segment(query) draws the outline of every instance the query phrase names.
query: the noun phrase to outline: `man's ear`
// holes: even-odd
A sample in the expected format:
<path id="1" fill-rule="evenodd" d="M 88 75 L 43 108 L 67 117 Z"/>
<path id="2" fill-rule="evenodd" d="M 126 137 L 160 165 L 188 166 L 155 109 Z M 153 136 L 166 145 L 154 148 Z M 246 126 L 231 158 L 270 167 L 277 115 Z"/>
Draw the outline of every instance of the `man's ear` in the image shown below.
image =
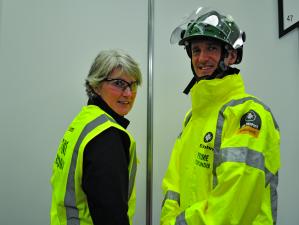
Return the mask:
<path id="1" fill-rule="evenodd" d="M 228 66 L 229 65 L 235 64 L 237 57 L 237 50 L 233 49 L 229 49 L 228 51 L 228 55 L 226 59 L 225 60 Z"/>

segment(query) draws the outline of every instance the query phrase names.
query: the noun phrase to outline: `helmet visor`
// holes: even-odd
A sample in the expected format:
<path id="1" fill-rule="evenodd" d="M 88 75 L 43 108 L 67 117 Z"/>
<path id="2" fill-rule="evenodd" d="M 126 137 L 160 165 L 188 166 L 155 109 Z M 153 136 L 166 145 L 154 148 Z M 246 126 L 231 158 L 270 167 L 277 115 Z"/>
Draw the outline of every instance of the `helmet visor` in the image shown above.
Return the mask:
<path id="1" fill-rule="evenodd" d="M 184 17 L 179 25 L 175 28 L 171 34 L 170 41 L 171 44 L 176 44 L 182 39 L 184 34 L 182 32 L 186 30 L 187 29 L 187 25 L 193 22 L 201 15 L 202 15 L 207 12 L 208 12 L 207 9 L 208 8 L 200 7 L 191 12 L 190 14 Z"/>
<path id="2" fill-rule="evenodd" d="M 230 15 L 226 16 L 221 15 L 216 11 L 208 8 L 200 7 L 194 11 L 178 26 L 174 30 L 171 35 L 170 40 L 171 44 L 179 43 L 179 45 L 186 45 L 190 39 L 195 38 L 204 37 L 208 37 L 212 38 L 217 39 L 228 44 L 233 48 L 236 49 L 240 47 L 244 44 L 242 37 L 242 33 Z"/>

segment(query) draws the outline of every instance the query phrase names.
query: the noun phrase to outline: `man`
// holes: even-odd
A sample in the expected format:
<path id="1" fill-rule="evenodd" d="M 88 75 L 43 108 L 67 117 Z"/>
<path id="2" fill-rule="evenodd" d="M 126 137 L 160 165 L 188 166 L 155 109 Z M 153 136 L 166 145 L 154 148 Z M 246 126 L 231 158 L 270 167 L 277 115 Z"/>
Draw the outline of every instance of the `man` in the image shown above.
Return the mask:
<path id="1" fill-rule="evenodd" d="M 245 37 L 245 33 L 240 30 L 231 16 L 224 16 L 215 11 L 200 7 L 186 21 L 187 27 L 179 26 L 172 34 L 171 43 L 177 39 L 179 44 L 184 46 L 191 61 L 191 66 L 194 76 L 184 92 L 187 93 L 191 92 L 192 104 L 192 109 L 186 114 L 182 131 L 175 143 L 167 171 L 162 183 L 162 187 L 165 197 L 162 204 L 161 225 L 177 224 L 199 225 L 204 224 L 222 225 L 235 224 L 275 224 L 277 215 L 277 197 L 278 171 L 280 167 L 280 136 L 278 126 L 269 108 L 254 96 L 245 93 L 244 83 L 238 69 L 231 66 L 241 62 Z"/>

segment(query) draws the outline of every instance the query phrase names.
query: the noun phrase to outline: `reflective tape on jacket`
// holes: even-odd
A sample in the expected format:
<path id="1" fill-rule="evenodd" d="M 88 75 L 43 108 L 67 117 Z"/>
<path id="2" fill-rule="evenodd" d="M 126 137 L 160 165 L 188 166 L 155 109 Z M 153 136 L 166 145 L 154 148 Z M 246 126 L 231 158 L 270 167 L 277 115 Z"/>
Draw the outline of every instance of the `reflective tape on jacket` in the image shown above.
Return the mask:
<path id="1" fill-rule="evenodd" d="M 185 211 L 184 211 L 178 216 L 177 216 L 175 225 L 188 225 L 185 218 Z"/>
<path id="2" fill-rule="evenodd" d="M 177 202 L 179 206 L 180 204 L 180 194 L 178 192 L 172 191 L 169 190 L 165 195 L 164 199 L 162 203 L 162 208 L 166 200 L 173 200 Z"/>

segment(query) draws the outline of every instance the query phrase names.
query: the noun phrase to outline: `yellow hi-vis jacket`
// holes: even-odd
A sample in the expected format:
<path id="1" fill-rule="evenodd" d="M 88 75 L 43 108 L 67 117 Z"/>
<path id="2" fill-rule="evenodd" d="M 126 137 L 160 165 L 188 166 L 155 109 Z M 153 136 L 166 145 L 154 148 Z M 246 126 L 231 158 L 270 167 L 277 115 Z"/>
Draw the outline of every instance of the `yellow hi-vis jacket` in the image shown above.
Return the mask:
<path id="1" fill-rule="evenodd" d="M 53 168 L 53 173 L 51 179 L 51 183 L 53 191 L 52 196 L 52 205 L 50 214 L 51 220 L 51 225 L 93 225 L 88 206 L 87 198 L 81 186 L 83 169 L 83 155 L 85 147 L 89 141 L 102 132 L 110 127 L 115 127 L 127 133 L 130 139 L 130 159 L 128 171 L 129 175 L 128 211 L 128 215 L 131 225 L 135 209 L 136 198 L 135 187 L 135 179 L 137 162 L 135 146 L 135 142 L 132 136 L 125 129 L 115 122 L 113 118 L 106 113 L 97 106 L 93 105 L 89 105 L 84 107 L 72 122 L 65 133 L 63 138 L 59 146 Z"/>
<path id="2" fill-rule="evenodd" d="M 232 224 L 243 225 L 262 225 L 275 224 L 277 209 L 277 194 L 276 189 L 278 182 L 278 171 L 280 167 L 280 136 L 278 126 L 269 108 L 253 96 L 246 94 L 241 76 L 237 74 L 232 74 L 221 79 L 205 80 L 200 81 L 191 88 L 192 110 L 186 115 L 182 131 L 175 143 L 168 168 L 162 183 L 162 188 L 165 196 L 162 206 L 160 225 L 228 225 Z"/>

